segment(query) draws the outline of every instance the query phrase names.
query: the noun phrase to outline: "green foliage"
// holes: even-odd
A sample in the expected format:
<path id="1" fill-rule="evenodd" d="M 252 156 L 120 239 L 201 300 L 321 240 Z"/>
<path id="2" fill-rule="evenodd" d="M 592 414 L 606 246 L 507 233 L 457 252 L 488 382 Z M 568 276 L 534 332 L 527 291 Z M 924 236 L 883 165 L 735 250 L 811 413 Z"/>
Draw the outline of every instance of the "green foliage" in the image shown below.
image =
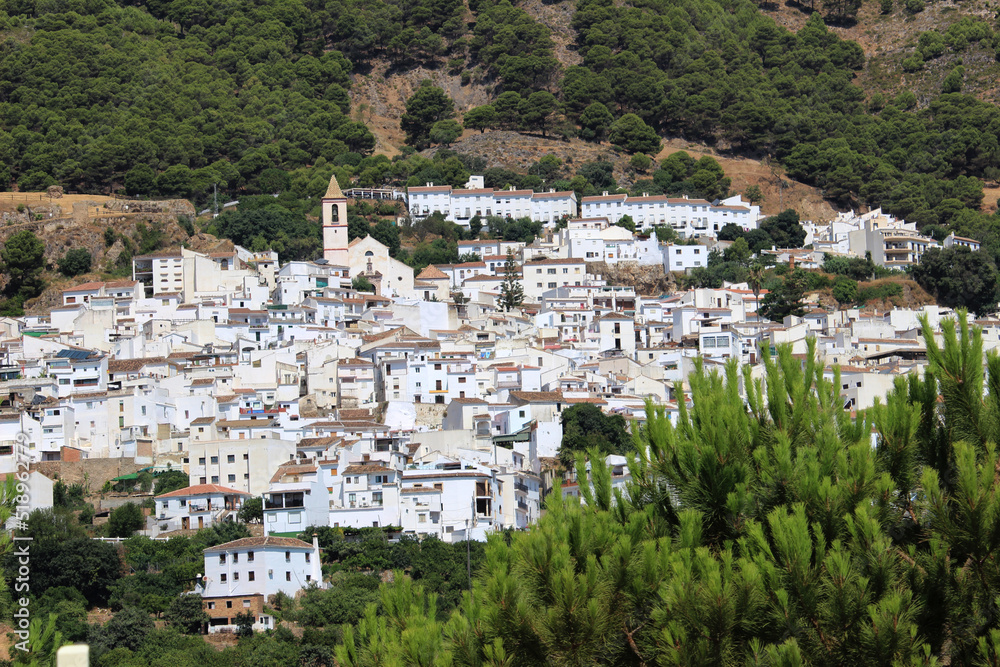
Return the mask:
<path id="1" fill-rule="evenodd" d="M 495 107 L 491 104 L 487 104 L 468 110 L 463 117 L 463 124 L 466 129 L 479 130 L 482 134 L 487 129 L 492 129 L 496 126 L 499 117 Z"/>
<path id="2" fill-rule="evenodd" d="M 832 295 L 841 306 L 853 304 L 858 300 L 858 282 L 845 276 L 838 276 L 833 285 Z"/>
<path id="3" fill-rule="evenodd" d="M 195 594 L 184 594 L 175 597 L 164 614 L 165 620 L 181 632 L 187 634 L 195 634 L 200 633 L 203 625 L 208 622 L 209 618 L 203 607 L 202 596 Z"/>
<path id="4" fill-rule="evenodd" d="M 132 502 L 128 502 L 112 510 L 109 516 L 108 527 L 110 537 L 131 537 L 134 533 L 142 528 L 145 522 L 142 511 L 138 505 Z"/>
<path id="5" fill-rule="evenodd" d="M 88 633 L 87 618 L 87 600 L 76 588 L 63 586 L 50 588 L 42 595 L 35 598 L 31 607 L 32 618 L 49 618 L 50 614 L 56 614 L 56 628 L 68 642 L 74 642 L 85 641 Z"/>
<path id="6" fill-rule="evenodd" d="M 806 238 L 806 232 L 799 223 L 799 215 L 794 209 L 787 209 L 778 215 L 764 219 L 759 225 L 759 229 L 770 236 L 774 245 L 779 248 L 801 248 Z"/>
<path id="7" fill-rule="evenodd" d="M 758 185 L 749 185 L 744 192 L 744 195 L 749 203 L 754 204 L 761 204 L 764 200 L 764 196 L 761 189 Z"/>
<path id="8" fill-rule="evenodd" d="M 284 616 L 306 626 L 323 627 L 329 625 L 354 624 L 361 618 L 367 605 L 377 600 L 380 580 L 373 575 L 341 572 L 335 575 L 331 581 L 331 588 L 324 590 L 316 588 L 307 590 L 299 602 L 295 611 Z"/>
<path id="9" fill-rule="evenodd" d="M 3 292 L 7 299 L 0 308 L 0 314 L 16 316 L 23 314 L 23 306 L 24 302 L 39 295 L 45 287 L 41 274 L 44 267 L 44 244 L 30 230 L 21 230 L 8 237 L 0 254 L 0 261 L 7 280 Z"/>
<path id="10" fill-rule="evenodd" d="M 920 264 L 912 267 L 911 274 L 914 280 L 935 297 L 940 305 L 953 308 L 963 307 L 982 315 L 992 312 L 997 304 L 998 273 L 993 259 L 983 250 L 973 252 L 968 247 L 954 246 L 950 248 L 932 248 L 923 253 Z"/>
<path id="11" fill-rule="evenodd" d="M 579 485 L 582 503 L 553 492 L 546 513 L 530 531 L 491 538 L 475 591 L 444 621 L 434 595 L 398 573 L 355 627 L 346 627 L 337 656 L 341 665 L 381 665 L 392 656 L 422 655 L 423 664 L 741 664 L 975 664 L 994 653 L 998 641 L 990 620 L 1000 569 L 988 556 L 996 540 L 1000 510 L 993 488 L 998 456 L 992 443 L 1000 434 L 1000 399 L 991 387 L 984 401 L 982 342 L 977 329 L 944 325 L 944 350 L 924 330 L 931 367 L 926 377 L 899 378 L 885 401 L 855 420 L 843 409 L 837 369 L 825 375 L 810 341 L 804 361 L 793 357 L 789 346 L 779 346 L 776 359 L 763 349 L 763 381 L 728 362 L 723 376 L 698 368 L 689 377 L 691 404 L 679 395 L 677 416 L 668 420 L 664 409 L 649 403 L 626 488 L 612 492 L 611 471 L 592 455 L 590 473 Z M 991 382 L 1000 383 L 1000 357 L 989 356 Z"/>
<path id="12" fill-rule="evenodd" d="M 823 270 L 826 272 L 848 277 L 856 281 L 869 279 L 876 274 L 877 267 L 871 259 L 869 253 L 865 258 L 837 256 L 828 254 L 824 257 Z"/>
<path id="13" fill-rule="evenodd" d="M 352 280 L 352 289 L 361 292 L 375 293 L 375 288 L 369 280 L 363 276 L 354 276 Z"/>
<path id="14" fill-rule="evenodd" d="M 600 102 L 593 102 L 585 108 L 580 116 L 580 121 L 581 129 L 580 135 L 583 139 L 598 141 L 603 138 L 614 121 L 614 117 L 605 105 Z"/>
<path id="15" fill-rule="evenodd" d="M 537 91 L 532 93 L 519 104 L 518 110 L 520 121 L 523 127 L 533 130 L 540 131 L 544 138 L 550 126 L 557 107 L 557 100 L 552 94 L 546 91 Z"/>
<path id="16" fill-rule="evenodd" d="M 454 105 L 452 101 L 441 88 L 436 87 L 426 78 L 407 101 L 405 114 L 401 118 L 400 124 L 402 129 L 406 134 L 406 143 L 418 149 L 426 148 L 431 142 L 430 133 L 437 122 L 451 118 L 454 113 Z"/>
<path id="17" fill-rule="evenodd" d="M 321 229 L 318 223 L 308 221 L 304 215 L 296 213 L 277 203 L 270 203 L 258 208 L 257 202 L 249 202 L 245 204 L 241 202 L 240 210 L 224 212 L 214 219 L 209 231 L 245 247 L 252 247 L 258 238 L 262 239 L 267 247 L 278 252 L 281 261 L 312 259 L 320 254 L 321 246 Z"/>
<path id="18" fill-rule="evenodd" d="M 107 605 L 110 587 L 121 577 L 121 568 L 118 553 L 113 545 L 81 537 L 72 536 L 83 532 L 75 520 L 68 531 L 54 539 L 44 539 L 30 545 L 29 554 L 31 558 L 31 590 L 33 594 L 42 595 L 53 587 L 72 587 L 77 589 L 87 601 L 87 606 Z M 17 572 L 17 563 L 8 558 L 6 567 L 9 579 Z M 85 572 L 87 577 L 79 576 Z"/>
<path id="19" fill-rule="evenodd" d="M 890 298 L 901 296 L 903 292 L 902 285 L 897 282 L 883 282 L 881 283 L 866 285 L 859 285 L 857 293 L 857 302 L 863 304 L 875 300 L 892 299 Z"/>
<path id="20" fill-rule="evenodd" d="M 238 513 L 238 520 L 246 524 L 263 522 L 263 500 L 259 497 L 250 497 L 244 501 Z"/>
<path id="21" fill-rule="evenodd" d="M 516 92 L 524 97 L 545 84 L 558 68 L 558 63 L 552 54 L 554 45 L 545 26 L 537 22 L 524 10 L 514 6 L 507 0 L 479 0 L 474 8 L 478 15 L 470 45 L 472 55 L 480 60 L 488 72 L 496 76 L 505 91 Z"/>
<path id="22" fill-rule="evenodd" d="M 56 654 L 59 648 L 69 642 L 57 627 L 57 614 L 49 614 L 46 618 L 36 617 L 30 619 L 28 630 L 29 634 L 27 645 L 27 651 L 15 650 L 13 665 L 54 665 Z"/>
<path id="23" fill-rule="evenodd" d="M 155 477 L 155 492 L 158 495 L 185 488 L 189 486 L 189 477 L 181 470 L 172 469 L 166 471 Z"/>
<path id="24" fill-rule="evenodd" d="M 68 251 L 59 261 L 59 271 L 68 277 L 73 277 L 90 271 L 93 258 L 89 251 L 83 248 L 75 248 Z"/>
<path id="25" fill-rule="evenodd" d="M 686 194 L 712 201 L 727 196 L 731 179 L 725 176 L 724 171 L 714 158 L 706 156 L 696 160 L 684 151 L 677 151 L 665 158 L 653 175 L 653 182 L 664 194 L 671 195 Z"/>
<path id="26" fill-rule="evenodd" d="M 110 587 L 109 605 L 116 610 L 128 607 L 140 609 L 149 614 L 159 616 L 170 609 L 173 598 L 180 594 L 182 589 L 179 583 L 170 581 L 168 577 L 146 572 L 138 572 L 129 576 L 121 578 Z"/>
<path id="27" fill-rule="evenodd" d="M 613 454 L 622 455 L 632 451 L 634 444 L 626 429 L 627 424 L 621 415 L 606 415 L 598 406 L 588 403 L 581 403 L 570 407 L 563 411 L 561 419 L 563 435 L 558 455 L 561 463 L 567 468 L 573 467 L 577 453 L 595 451 L 603 455 Z"/>
<path id="28" fill-rule="evenodd" d="M 85 491 L 82 484 L 75 484 L 68 486 L 61 480 L 56 480 L 53 486 L 53 507 L 63 507 L 71 509 L 80 509 L 86 505 L 84 499 Z"/>
<path id="29" fill-rule="evenodd" d="M 510 311 L 521 306 L 524 296 L 524 290 L 520 280 L 521 274 L 515 260 L 512 249 L 508 249 L 507 256 L 504 267 L 504 279 L 501 285 L 500 296 L 497 304 L 500 309 L 504 311 Z"/>
<path id="30" fill-rule="evenodd" d="M 241 612 L 235 616 L 234 623 L 237 627 L 235 634 L 237 637 L 244 638 L 249 637 L 253 635 L 253 625 L 255 621 L 253 614 L 248 612 Z"/>
<path id="31" fill-rule="evenodd" d="M 461 136 L 462 132 L 462 125 L 453 119 L 449 118 L 435 122 L 428 133 L 430 143 L 437 144 L 451 144 Z"/>
<path id="32" fill-rule="evenodd" d="M 803 299 L 808 283 L 808 274 L 803 270 L 798 268 L 786 274 L 777 288 L 769 291 L 761 302 L 760 313 L 769 319 L 776 322 L 782 322 L 787 315 L 801 316 L 805 313 Z"/>
<path id="33" fill-rule="evenodd" d="M 611 124 L 608 138 L 612 143 L 626 151 L 632 153 L 638 152 L 656 154 L 660 151 L 661 141 L 655 130 L 644 122 L 639 116 L 630 113 L 623 116 Z"/>
<path id="34" fill-rule="evenodd" d="M 627 215 L 623 215 L 614 225 L 625 229 L 633 233 L 636 231 L 636 226 L 634 221 L 631 217 Z"/>

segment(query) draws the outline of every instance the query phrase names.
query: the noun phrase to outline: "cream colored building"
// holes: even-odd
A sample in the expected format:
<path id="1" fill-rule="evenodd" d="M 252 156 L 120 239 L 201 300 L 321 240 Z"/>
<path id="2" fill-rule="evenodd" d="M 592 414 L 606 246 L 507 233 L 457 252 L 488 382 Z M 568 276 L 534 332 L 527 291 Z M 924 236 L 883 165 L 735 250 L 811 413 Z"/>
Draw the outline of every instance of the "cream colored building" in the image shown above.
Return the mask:
<path id="1" fill-rule="evenodd" d="M 413 269 L 402 262 L 390 257 L 388 248 L 369 235 L 364 238 L 355 239 L 348 245 L 349 263 L 352 276 L 364 276 L 374 285 L 377 295 L 385 297 L 395 297 L 418 298 L 415 291 Z"/>

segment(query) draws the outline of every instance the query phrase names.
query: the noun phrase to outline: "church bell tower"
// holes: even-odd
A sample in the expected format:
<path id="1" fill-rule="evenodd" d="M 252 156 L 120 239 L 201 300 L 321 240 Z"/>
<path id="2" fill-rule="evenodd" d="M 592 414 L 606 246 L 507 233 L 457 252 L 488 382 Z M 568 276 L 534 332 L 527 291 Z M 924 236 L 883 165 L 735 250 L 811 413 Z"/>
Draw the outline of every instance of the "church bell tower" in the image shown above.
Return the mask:
<path id="1" fill-rule="evenodd" d="M 349 266 L 347 208 L 347 200 L 340 187 L 334 174 L 330 181 L 328 189 L 322 200 L 323 241 L 324 245 L 323 257 L 332 265 Z"/>

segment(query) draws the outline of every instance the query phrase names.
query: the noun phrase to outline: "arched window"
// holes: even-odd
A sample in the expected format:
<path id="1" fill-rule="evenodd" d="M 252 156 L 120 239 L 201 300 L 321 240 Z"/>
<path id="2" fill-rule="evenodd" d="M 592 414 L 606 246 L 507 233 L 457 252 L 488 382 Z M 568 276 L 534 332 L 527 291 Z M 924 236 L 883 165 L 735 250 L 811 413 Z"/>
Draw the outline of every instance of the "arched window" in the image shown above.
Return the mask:
<path id="1" fill-rule="evenodd" d="M 332 222 L 339 222 L 339 205 L 335 204 L 332 207 Z"/>

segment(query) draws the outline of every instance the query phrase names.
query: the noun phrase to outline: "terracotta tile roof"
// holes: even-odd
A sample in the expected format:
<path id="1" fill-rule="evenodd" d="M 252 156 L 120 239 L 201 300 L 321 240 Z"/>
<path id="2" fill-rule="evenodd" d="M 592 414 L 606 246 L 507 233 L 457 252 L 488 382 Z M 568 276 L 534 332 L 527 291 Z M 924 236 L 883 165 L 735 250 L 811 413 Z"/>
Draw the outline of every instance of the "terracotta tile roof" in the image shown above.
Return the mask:
<path id="1" fill-rule="evenodd" d="M 205 425 L 213 423 L 216 419 L 216 417 L 200 417 L 190 421 L 191 425 Z"/>
<path id="2" fill-rule="evenodd" d="M 485 400 L 478 398 L 461 397 L 452 399 L 452 402 L 460 404 L 469 405 L 486 405 L 488 404 Z"/>
<path id="3" fill-rule="evenodd" d="M 433 265 L 428 265 L 416 277 L 417 280 L 431 280 L 446 279 L 449 277 Z"/>
<path id="4" fill-rule="evenodd" d="M 162 498 L 185 497 L 197 495 L 234 495 L 251 496 L 249 493 L 214 484 L 202 484 L 184 488 L 156 496 L 156 498 Z"/>
<path id="5" fill-rule="evenodd" d="M 205 552 L 229 551 L 234 550 L 253 547 L 260 547 L 265 548 L 269 547 L 282 548 L 312 549 L 312 545 L 304 541 L 293 538 L 270 536 L 256 537 L 244 538 L 205 549 Z"/>
<path id="6" fill-rule="evenodd" d="M 63 290 L 63 292 L 72 292 L 83 291 L 98 290 L 105 285 L 103 282 L 88 282 Z"/>
<path id="7" fill-rule="evenodd" d="M 340 409 L 338 413 L 339 418 L 345 420 L 369 420 L 373 417 L 371 409 Z"/>
<path id="8" fill-rule="evenodd" d="M 406 494 L 438 494 L 442 491 L 432 487 L 406 487 L 401 489 L 401 493 Z"/>
<path id="9" fill-rule="evenodd" d="M 268 419 L 249 420 L 222 420 L 217 423 L 218 427 L 231 429 L 236 428 L 264 428 L 273 426 L 272 420 Z"/>
<path id="10" fill-rule="evenodd" d="M 293 462 L 281 464 L 270 480 L 271 483 L 279 483 L 282 478 L 289 475 L 293 475 L 315 473 L 318 468 L 312 464 L 300 464 Z"/>
<path id="11" fill-rule="evenodd" d="M 165 357 L 150 357 L 149 358 L 127 359 L 117 359 L 109 360 L 108 365 L 108 369 L 109 373 L 126 372 L 137 372 L 147 365 L 160 364 L 167 362 Z"/>
<path id="12" fill-rule="evenodd" d="M 528 391 L 514 391 L 509 394 L 513 398 L 527 402 L 561 402 L 565 400 L 561 391 L 550 391 L 546 392 Z"/>
<path id="13" fill-rule="evenodd" d="M 394 470 L 381 465 L 367 464 L 369 465 L 352 465 L 347 467 L 343 473 L 344 475 L 365 474 L 375 473 L 394 472 Z"/>
<path id="14" fill-rule="evenodd" d="M 530 266 L 550 264 L 584 264 L 587 262 L 583 259 L 565 258 L 554 258 L 550 259 L 536 259 L 525 262 L 525 266 Z"/>
<path id="15" fill-rule="evenodd" d="M 297 447 L 301 448 L 316 447 L 328 447 L 343 439 L 337 436 L 323 436 L 319 437 L 302 438 L 297 444 Z"/>
<path id="16" fill-rule="evenodd" d="M 191 386 L 206 386 L 214 384 L 215 379 L 211 378 L 197 378 L 192 380 Z"/>

